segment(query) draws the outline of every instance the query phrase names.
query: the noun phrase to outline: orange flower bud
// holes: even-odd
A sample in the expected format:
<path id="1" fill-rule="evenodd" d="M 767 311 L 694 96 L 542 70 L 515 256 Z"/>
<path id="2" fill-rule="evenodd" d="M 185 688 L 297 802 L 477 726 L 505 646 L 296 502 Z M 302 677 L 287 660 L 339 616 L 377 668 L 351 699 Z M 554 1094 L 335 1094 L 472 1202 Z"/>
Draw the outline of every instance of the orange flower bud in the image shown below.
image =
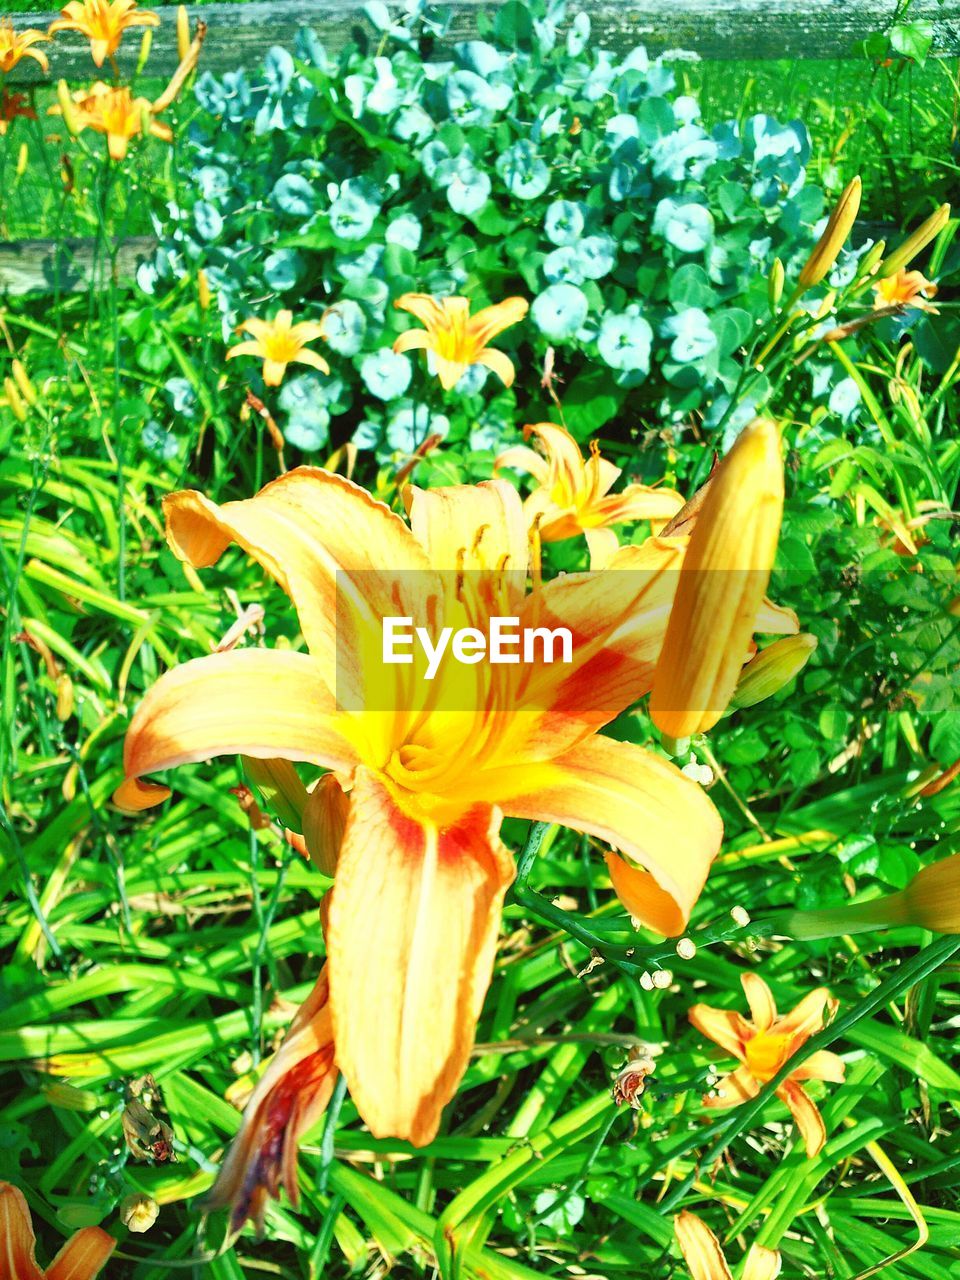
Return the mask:
<path id="1" fill-rule="evenodd" d="M 798 280 L 798 289 L 803 292 L 821 282 L 835 262 L 853 226 L 859 211 L 862 189 L 861 179 L 857 176 L 852 179 L 841 195 L 818 242 L 800 273 Z"/>

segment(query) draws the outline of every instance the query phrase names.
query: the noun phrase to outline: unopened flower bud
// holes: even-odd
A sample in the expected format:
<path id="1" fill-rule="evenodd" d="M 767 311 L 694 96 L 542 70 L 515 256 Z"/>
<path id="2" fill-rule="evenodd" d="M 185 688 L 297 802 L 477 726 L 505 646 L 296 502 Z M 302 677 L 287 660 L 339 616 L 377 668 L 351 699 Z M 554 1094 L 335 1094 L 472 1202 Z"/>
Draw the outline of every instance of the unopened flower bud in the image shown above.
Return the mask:
<path id="1" fill-rule="evenodd" d="M 783 293 L 785 277 L 784 265 L 778 256 L 773 262 L 768 278 L 768 298 L 771 312 L 776 312 Z"/>
<path id="2" fill-rule="evenodd" d="M 191 45 L 189 18 L 187 8 L 183 5 L 179 5 L 177 11 L 177 21 L 176 25 L 178 57 L 180 61 L 186 58 Z"/>
<path id="3" fill-rule="evenodd" d="M 211 293 L 207 276 L 204 270 L 200 269 L 197 275 L 198 299 L 201 310 L 205 311 L 208 310 L 211 302 Z"/>
<path id="4" fill-rule="evenodd" d="M 149 1230 L 156 1221 L 159 1215 L 159 1206 L 156 1200 L 148 1195 L 140 1193 L 132 1193 L 122 1200 L 119 1209 L 119 1215 L 123 1224 L 133 1233 L 143 1233 Z"/>
<path id="5" fill-rule="evenodd" d="M 733 708 L 740 709 L 752 706 L 779 692 L 801 671 L 817 647 L 818 642 L 816 637 L 806 632 L 796 635 L 783 637 L 759 652 L 743 669 L 730 704 Z"/>
<path id="6" fill-rule="evenodd" d="M 798 289 L 804 291 L 821 282 L 834 264 L 851 231 L 859 211 L 862 188 L 861 179 L 857 176 L 852 179 L 841 195 L 818 242 L 798 277 Z"/>
<path id="7" fill-rule="evenodd" d="M 908 265 L 930 242 L 936 238 L 946 225 L 950 216 L 950 204 L 943 204 L 883 262 L 880 270 L 883 276 L 895 275 L 900 269 Z"/>
<path id="8" fill-rule="evenodd" d="M 306 788 L 290 762 L 279 758 L 261 759 L 243 756 L 244 768 L 249 779 L 257 788 L 270 808 L 283 825 L 298 833 L 302 832 L 303 811 L 307 800 Z"/>
<path id="9" fill-rule="evenodd" d="M 14 379 L 24 399 L 32 408 L 38 404 L 38 397 L 35 389 L 27 374 L 24 366 L 19 359 L 14 358 L 11 365 L 11 371 Z"/>
<path id="10" fill-rule="evenodd" d="M 56 713 L 59 720 L 64 723 L 72 715 L 74 706 L 74 685 L 68 673 L 62 671 L 57 680 L 57 694 Z"/>
<path id="11" fill-rule="evenodd" d="M 869 279 L 875 274 L 886 250 L 886 242 L 882 240 L 874 244 L 860 261 L 857 274 L 858 279 Z"/>
<path id="12" fill-rule="evenodd" d="M 27 419 L 27 408 L 13 379 L 9 377 L 4 377 L 4 389 L 9 407 L 15 418 L 22 423 Z"/>

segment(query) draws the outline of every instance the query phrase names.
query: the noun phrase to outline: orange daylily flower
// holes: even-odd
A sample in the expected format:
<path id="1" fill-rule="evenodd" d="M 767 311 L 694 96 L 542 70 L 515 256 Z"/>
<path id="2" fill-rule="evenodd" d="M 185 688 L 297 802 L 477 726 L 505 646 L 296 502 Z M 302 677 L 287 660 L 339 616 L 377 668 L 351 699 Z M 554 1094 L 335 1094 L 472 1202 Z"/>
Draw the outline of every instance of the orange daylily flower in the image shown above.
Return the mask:
<path id="1" fill-rule="evenodd" d="M 227 351 L 227 360 L 246 354 L 263 360 L 263 380 L 267 386 L 278 386 L 282 381 L 289 363 L 305 364 L 326 374 L 330 373 L 329 365 L 320 355 L 310 349 L 307 344 L 327 335 L 323 322 L 301 322 L 294 324 L 291 310 L 282 309 L 271 322 L 253 318 L 245 320 L 239 328 L 253 335 L 253 340 L 239 343 Z"/>
<path id="2" fill-rule="evenodd" d="M 529 304 L 524 298 L 512 297 L 502 302 L 482 309 L 473 316 L 469 314 L 470 303 L 467 298 L 455 296 L 438 299 L 426 294 L 408 293 L 397 299 L 393 306 L 413 314 L 426 328 L 408 330 L 399 336 L 392 347 L 395 352 L 402 353 L 417 349 L 425 349 L 432 353 L 436 373 L 444 390 L 451 390 L 470 366 L 480 364 L 494 371 L 507 388 L 511 386 L 515 376 L 514 365 L 505 354 L 487 345 L 496 335 L 525 318 Z"/>
<path id="3" fill-rule="evenodd" d="M 754 1098 L 765 1083 L 771 1081 L 804 1043 L 825 1026 L 825 1015 L 833 1015 L 838 1004 L 824 987 L 809 993 L 791 1013 L 779 1017 L 771 991 L 760 975 L 748 971 L 740 977 L 752 1017 L 748 1021 L 738 1013 L 698 1004 L 689 1010 L 689 1021 L 704 1035 L 740 1061 L 740 1066 L 717 1082 L 716 1092 L 703 1097 L 705 1107 L 730 1108 Z M 845 1070 L 843 1061 L 832 1052 L 821 1049 L 802 1062 L 777 1089 L 777 1096 L 788 1106 L 810 1157 L 819 1153 L 826 1140 L 825 1126 L 817 1108 L 799 1083 L 811 1079 L 843 1083 Z"/>
<path id="4" fill-rule="evenodd" d="M 165 500 L 169 543 L 177 556 L 198 569 L 214 564 L 235 541 L 274 577 L 292 599 L 307 650 L 238 648 L 195 659 L 166 672 L 149 691 L 128 728 L 124 758 L 127 777 L 114 798 L 121 809 L 145 809 L 170 793 L 143 775 L 222 754 L 305 762 L 328 770 L 305 799 L 301 826 L 308 853 L 335 885 L 325 909 L 328 995 L 296 1027 L 313 1026 L 311 1090 L 325 1091 L 334 1060 L 316 1058 L 329 1033 L 315 1021 L 328 998 L 336 1064 L 372 1134 L 430 1142 L 465 1069 L 492 969 L 503 897 L 514 875 L 514 862 L 498 837 L 503 816 L 560 823 L 615 846 L 616 887 L 630 914 L 665 936 L 683 932 L 720 842 L 720 820 L 708 797 L 673 765 L 635 745 L 602 736 L 598 731 L 651 688 L 689 536 L 655 537 L 620 550 L 605 570 L 541 581 L 536 531 L 531 536 L 518 493 L 503 480 L 429 490 L 407 489 L 408 522 L 340 474 L 303 466 L 274 481 L 249 500 L 216 505 L 195 491 L 173 494 Z M 485 631 L 493 617 L 519 617 L 522 628 L 566 626 L 573 636 L 572 661 L 534 665 L 442 664 L 431 682 L 415 682 L 423 667 L 382 665 L 382 619 L 402 615 L 422 624 L 466 623 Z M 247 1121 L 228 1185 L 253 1207 L 255 1188 L 277 1186 L 258 1153 L 265 1142 L 277 1155 L 275 1121 L 289 1101 L 281 1083 L 299 1062 L 293 1049 L 256 1098 L 260 1113 Z M 780 630 L 787 612 L 762 604 L 757 628 Z M 377 963 L 370 964 L 370 938 L 377 938 Z"/>
<path id="5" fill-rule="evenodd" d="M 22 1192 L 10 1183 L 0 1181 L 0 1270 L 4 1280 L 91 1280 L 99 1274 L 116 1247 L 116 1240 L 98 1227 L 87 1227 L 76 1232 L 64 1245 L 46 1271 L 41 1269 L 35 1258 L 36 1241 L 28 1204 Z"/>
<path id="6" fill-rule="evenodd" d="M 329 1002 L 329 982 L 324 968 L 312 992 L 297 1013 L 281 1045 L 268 1064 L 246 1106 L 241 1127 L 222 1164 L 216 1182 L 204 1200 L 205 1210 L 230 1209 L 229 1232 L 236 1235 L 249 1216 L 261 1232 L 268 1198 L 277 1198 L 282 1186 L 294 1208 L 300 1206 L 296 1163 L 300 1137 L 316 1124 L 329 1102 L 338 1074 L 335 1062 Z"/>
<path id="7" fill-rule="evenodd" d="M 0 92 L 0 137 L 4 136 L 10 127 L 14 119 L 18 117 L 37 119 L 36 112 L 29 103 L 25 95 L 18 93 L 13 93 L 4 88 Z"/>
<path id="8" fill-rule="evenodd" d="M 631 912 L 665 935 L 682 932 L 720 842 L 720 821 L 708 797 L 674 766 L 634 745 L 598 736 L 596 730 L 649 689 L 671 595 L 683 547 L 665 540 L 623 549 L 616 565 L 632 574 L 570 575 L 527 593 L 528 533 L 519 496 L 506 481 L 411 492 L 410 525 L 353 483 L 318 468 L 297 468 L 246 501 L 217 506 L 193 491 L 167 498 L 168 537 L 176 554 L 196 567 L 210 566 L 235 539 L 276 577 L 294 600 L 309 651 L 240 649 L 199 658 L 167 673 L 153 686 L 131 723 L 125 750 L 126 782 L 115 797 L 120 807 L 140 807 L 163 797 L 158 786 L 145 795 L 141 775 L 224 753 L 311 762 L 335 772 L 348 792 L 348 809 L 329 914 L 329 983 L 336 1056 L 357 1105 L 373 1133 L 429 1142 L 466 1065 L 493 962 L 500 908 L 515 867 L 497 835 L 503 815 L 562 823 L 618 846 L 633 896 Z M 534 668 L 464 666 L 439 674 L 423 704 L 406 703 L 399 692 L 386 712 L 371 656 L 381 650 L 380 619 L 400 613 L 419 619 L 518 616 L 542 626 L 559 618 L 575 633 L 575 662 Z M 464 673 L 479 683 L 471 711 L 464 709 Z M 391 679 L 407 681 L 408 667 L 387 667 Z M 378 964 L 369 964 L 370 937 L 378 937 Z M 381 889 L 370 893 L 371 872 Z"/>
<path id="9" fill-rule="evenodd" d="M 163 93 L 153 103 L 142 97 L 134 97 L 128 86 L 117 87 L 98 80 L 89 90 L 80 90 L 71 95 L 64 81 L 58 84 L 58 104 L 50 107 L 48 114 L 61 114 L 72 132 L 77 133 L 87 128 L 106 136 L 110 158 L 116 161 L 124 160 L 131 139 L 146 132 L 169 143 L 173 138 L 172 129 L 156 119 L 177 97 L 187 78 L 197 65 L 206 30 L 206 23 L 199 22 L 194 39 Z"/>
<path id="10" fill-rule="evenodd" d="M 717 1237 L 705 1222 L 689 1211 L 682 1211 L 674 1220 L 674 1233 L 692 1280 L 734 1280 Z M 740 1280 L 775 1280 L 781 1269 L 781 1256 L 779 1252 L 754 1244 L 748 1252 Z"/>
<path id="11" fill-rule="evenodd" d="M 895 273 L 878 280 L 872 286 L 875 294 L 874 303 L 874 311 L 896 306 L 918 309 L 937 315 L 939 310 L 928 300 L 935 296 L 938 290 L 936 283 L 926 279 L 921 271 L 901 269 Z"/>
<path id="12" fill-rule="evenodd" d="M 86 36 L 91 41 L 91 55 L 96 66 L 101 67 L 106 59 L 116 54 L 126 29 L 134 26 L 155 27 L 161 23 L 157 13 L 138 9 L 136 0 L 71 0 L 61 10 L 61 17 L 50 24 L 48 30 L 51 35 L 60 31 L 76 31 Z"/>
<path id="13" fill-rule="evenodd" d="M 541 541 L 556 541 L 584 534 L 591 554 L 591 568 L 602 568 L 618 550 L 618 540 L 612 526 L 629 521 L 650 520 L 655 532 L 684 506 L 683 499 L 674 491 L 633 483 L 616 495 L 609 492 L 621 473 L 619 468 L 601 457 L 598 448 L 591 444 L 590 458 L 584 461 L 578 443 L 564 428 L 550 422 L 524 426 L 524 438 L 537 437 L 543 452 L 519 445 L 506 450 L 495 461 L 495 470 L 508 466 L 531 474 L 539 485 L 524 504 L 531 524 L 537 522 Z"/>
<path id="14" fill-rule="evenodd" d="M 47 42 L 51 37 L 39 30 L 30 28 L 16 33 L 11 17 L 0 18 L 0 72 L 5 73 L 12 71 L 24 57 L 32 58 L 39 64 L 44 73 L 49 72 L 49 64 L 46 55 L 32 46 L 41 41 Z"/>

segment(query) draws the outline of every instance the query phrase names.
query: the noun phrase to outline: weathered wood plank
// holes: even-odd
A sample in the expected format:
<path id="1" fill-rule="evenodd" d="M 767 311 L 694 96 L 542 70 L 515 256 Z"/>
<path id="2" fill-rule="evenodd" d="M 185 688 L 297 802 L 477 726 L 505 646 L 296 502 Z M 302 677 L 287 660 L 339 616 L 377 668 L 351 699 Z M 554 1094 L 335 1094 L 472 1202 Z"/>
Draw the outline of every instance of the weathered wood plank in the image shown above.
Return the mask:
<path id="1" fill-rule="evenodd" d="M 98 264 L 96 240 L 91 239 L 68 239 L 58 243 L 50 240 L 34 239 L 0 244 L 0 295 L 22 295 L 32 293 L 53 294 L 58 286 L 62 293 L 87 290 L 94 279 L 100 286 L 109 280 L 110 265 L 102 259 Z M 115 278 L 120 285 L 132 282 L 137 265 L 152 253 L 157 243 L 153 237 L 142 236 L 125 239 L 117 247 L 115 262 Z"/>
<path id="2" fill-rule="evenodd" d="M 708 59 L 781 58 L 822 59 L 851 57 L 855 42 L 890 25 L 892 0 L 590 0 L 571 9 L 584 8 L 592 15 L 595 42 L 616 50 L 643 42 L 654 53 L 669 48 L 691 50 Z M 210 27 L 201 65 L 215 72 L 256 65 L 272 44 L 290 45 L 301 25 L 315 29 L 330 51 L 338 50 L 360 30 L 372 37 L 374 31 L 362 12 L 362 0 L 257 0 L 248 4 L 219 3 L 190 8 L 191 18 L 202 17 Z M 930 20 L 933 24 L 935 52 L 960 55 L 960 0 L 914 0 L 909 9 L 910 21 Z M 87 79 L 94 74 L 88 43 L 72 33 L 59 33 L 52 44 L 43 47 L 50 57 L 50 78 Z M 452 20 L 445 44 L 475 35 L 477 13 L 494 11 L 503 0 L 449 0 Z M 150 71 L 168 75 L 176 64 L 175 10 L 167 8 L 160 28 L 154 31 Z M 34 60 L 25 59 L 6 78 L 8 83 L 27 83 L 45 79 Z M 134 68 L 140 44 L 136 30 L 128 35 L 120 54 L 121 71 L 128 75 Z M 15 28 L 45 28 L 56 14 L 13 14 Z"/>

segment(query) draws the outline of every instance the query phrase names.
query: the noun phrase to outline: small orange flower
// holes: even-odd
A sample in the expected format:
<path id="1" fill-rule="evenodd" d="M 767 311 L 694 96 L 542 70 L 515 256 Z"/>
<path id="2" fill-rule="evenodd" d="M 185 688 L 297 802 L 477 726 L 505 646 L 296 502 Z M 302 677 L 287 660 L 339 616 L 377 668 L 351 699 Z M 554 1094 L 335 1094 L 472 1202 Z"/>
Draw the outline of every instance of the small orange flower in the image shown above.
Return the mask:
<path id="1" fill-rule="evenodd" d="M 20 117 L 36 119 L 36 112 L 29 104 L 25 95 L 18 93 L 13 93 L 4 88 L 0 92 L 0 137 L 6 134 L 15 118 Z"/>
<path id="2" fill-rule="evenodd" d="M 267 386 L 280 386 L 289 363 L 305 364 L 326 374 L 330 373 L 329 365 L 320 355 L 308 348 L 307 344 L 327 335 L 323 322 L 301 322 L 294 325 L 292 311 L 284 309 L 279 311 L 272 321 L 250 318 L 240 324 L 240 329 L 253 335 L 253 340 L 239 343 L 227 351 L 227 360 L 243 355 L 253 356 L 263 360 L 263 380 Z"/>
<path id="3" fill-rule="evenodd" d="M 50 35 L 65 30 L 77 31 L 90 38 L 92 59 L 97 67 L 102 66 L 105 60 L 115 54 L 126 30 L 134 26 L 157 27 L 160 22 L 159 15 L 150 11 L 138 11 L 136 0 L 71 0 L 61 10 L 61 17 L 52 23 L 48 29 Z"/>
<path id="4" fill-rule="evenodd" d="M 397 298 L 395 308 L 409 312 L 424 324 L 425 330 L 410 329 L 400 335 L 392 347 L 395 352 L 401 353 L 424 348 L 433 354 L 435 370 L 443 388 L 450 391 L 469 367 L 478 363 L 494 371 L 507 388 L 512 385 L 515 375 L 513 363 L 505 354 L 486 345 L 496 336 L 525 317 L 529 305 L 525 299 L 513 297 L 469 315 L 469 299 L 457 296 L 438 299 L 426 294 L 410 293 Z"/>
<path id="5" fill-rule="evenodd" d="M 825 1026 L 825 1012 L 832 1015 L 838 1004 L 824 987 L 809 993 L 791 1013 L 779 1017 L 768 985 L 754 972 L 743 973 L 741 980 L 753 1021 L 735 1012 L 698 1004 L 689 1010 L 689 1021 L 704 1035 L 740 1061 L 741 1065 L 718 1082 L 715 1093 L 703 1097 L 704 1106 L 730 1109 L 756 1096 L 809 1038 Z M 827 1136 L 821 1114 L 799 1083 L 812 1078 L 841 1084 L 844 1079 L 844 1064 L 836 1054 L 822 1049 L 804 1060 L 777 1089 L 777 1096 L 789 1107 L 810 1157 L 818 1154 Z"/>
<path id="6" fill-rule="evenodd" d="M 507 466 L 530 473 L 539 485 L 526 501 L 525 510 L 531 525 L 536 522 L 541 541 L 556 541 L 584 534 L 591 552 L 591 568 L 602 568 L 618 550 L 618 540 L 611 526 L 629 521 L 651 520 L 654 533 L 683 507 L 683 499 L 675 492 L 634 483 L 613 496 L 608 492 L 621 474 L 620 469 L 601 457 L 597 446 L 591 445 L 590 459 L 584 460 L 578 444 L 565 429 L 551 422 L 524 426 L 524 438 L 537 437 L 543 453 L 522 445 L 509 448 L 495 460 L 495 470 Z"/>
<path id="7" fill-rule="evenodd" d="M 874 283 L 874 311 L 896 306 L 923 310 L 933 314 L 938 314 L 938 309 L 929 302 L 937 294 L 938 286 L 934 282 L 927 280 L 920 270 L 907 270 L 902 268 L 894 274 L 886 276 Z"/>
<path id="8" fill-rule="evenodd" d="M 98 1227 L 87 1227 L 76 1232 L 64 1245 L 48 1268 L 42 1271 L 35 1259 L 35 1239 L 29 1207 L 23 1193 L 10 1183 L 0 1181 L 0 1267 L 5 1280 L 91 1280 L 98 1275 L 115 1249 L 116 1240 Z"/>
<path id="9" fill-rule="evenodd" d="M 153 119 L 153 105 L 143 97 L 134 98 L 128 86 L 113 87 L 99 80 L 87 91 L 80 91 L 72 95 L 73 106 L 70 110 L 70 127 L 77 132 L 86 129 L 106 135 L 109 154 L 114 161 L 125 159 L 130 141 L 144 132 L 145 121 L 148 133 L 168 142 L 172 141 L 172 132 L 169 127 Z"/>
<path id="10" fill-rule="evenodd" d="M 716 1235 L 700 1218 L 688 1211 L 683 1211 L 673 1219 L 675 1235 L 692 1280 L 732 1280 L 732 1275 Z M 747 1253 L 741 1280 L 775 1280 L 781 1269 L 781 1256 L 778 1251 L 770 1250 L 755 1244 Z"/>
<path id="11" fill-rule="evenodd" d="M 15 33 L 11 18 L 1 18 L 0 23 L 0 72 L 7 73 L 13 70 L 24 57 L 33 58 L 45 73 L 49 71 L 49 63 L 45 54 L 31 47 L 39 41 L 49 41 L 50 37 L 39 30 L 30 28 Z"/>

